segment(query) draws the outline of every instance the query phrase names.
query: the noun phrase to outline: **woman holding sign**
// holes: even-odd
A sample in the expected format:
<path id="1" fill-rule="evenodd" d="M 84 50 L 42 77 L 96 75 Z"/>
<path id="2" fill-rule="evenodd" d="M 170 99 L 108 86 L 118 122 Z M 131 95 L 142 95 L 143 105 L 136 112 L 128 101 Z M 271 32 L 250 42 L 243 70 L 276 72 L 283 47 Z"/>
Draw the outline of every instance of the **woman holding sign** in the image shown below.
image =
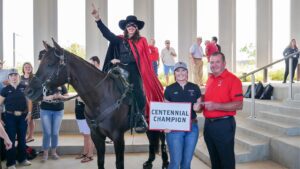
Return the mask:
<path id="1" fill-rule="evenodd" d="M 199 87 L 195 84 L 188 81 L 188 72 L 187 65 L 183 62 L 179 62 L 175 64 L 174 71 L 174 76 L 176 82 L 166 87 L 165 93 L 164 94 L 165 98 L 165 102 L 183 102 L 192 104 L 191 115 L 192 119 L 191 120 L 191 131 L 172 131 L 166 130 L 166 135 L 170 156 L 170 160 L 169 169 L 179 169 L 177 168 L 186 169 L 190 169 L 191 160 L 192 160 L 194 152 L 198 139 L 199 134 L 199 130 L 196 117 L 197 117 L 196 112 L 200 110 L 201 96 L 201 92 Z"/>

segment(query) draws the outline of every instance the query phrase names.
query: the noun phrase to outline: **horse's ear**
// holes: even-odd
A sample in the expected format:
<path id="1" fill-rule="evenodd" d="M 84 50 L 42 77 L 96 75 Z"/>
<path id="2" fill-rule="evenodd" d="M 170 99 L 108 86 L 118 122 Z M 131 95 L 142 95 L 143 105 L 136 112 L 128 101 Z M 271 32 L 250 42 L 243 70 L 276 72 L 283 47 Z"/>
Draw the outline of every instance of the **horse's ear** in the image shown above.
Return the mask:
<path id="1" fill-rule="evenodd" d="M 50 50 L 52 47 L 45 41 L 43 41 L 43 45 L 44 45 L 46 51 Z"/>
<path id="2" fill-rule="evenodd" d="M 62 49 L 54 39 L 55 38 L 52 38 L 53 44 L 55 48 L 56 49 L 61 50 Z"/>

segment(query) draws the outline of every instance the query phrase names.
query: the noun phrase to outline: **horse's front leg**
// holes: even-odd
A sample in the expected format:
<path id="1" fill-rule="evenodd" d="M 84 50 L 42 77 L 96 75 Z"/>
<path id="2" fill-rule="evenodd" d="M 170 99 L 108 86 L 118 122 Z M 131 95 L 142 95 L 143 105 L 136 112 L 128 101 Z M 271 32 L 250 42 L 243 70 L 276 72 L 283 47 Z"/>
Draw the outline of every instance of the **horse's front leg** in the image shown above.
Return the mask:
<path id="1" fill-rule="evenodd" d="M 116 156 L 116 168 L 119 169 L 124 169 L 124 150 L 125 146 L 124 137 L 124 133 L 120 133 L 120 135 L 115 139 L 113 139 L 115 152 Z"/>
<path id="2" fill-rule="evenodd" d="M 161 149 L 162 158 L 163 162 L 162 169 L 167 169 L 169 164 L 168 158 L 167 149 L 165 142 L 165 134 L 164 132 L 160 132 Z"/>
<path id="3" fill-rule="evenodd" d="M 98 169 L 104 169 L 105 155 L 105 139 L 106 137 L 102 134 L 101 133 L 94 129 L 92 129 L 91 132 L 91 136 L 94 143 L 97 151 L 97 155 Z"/>

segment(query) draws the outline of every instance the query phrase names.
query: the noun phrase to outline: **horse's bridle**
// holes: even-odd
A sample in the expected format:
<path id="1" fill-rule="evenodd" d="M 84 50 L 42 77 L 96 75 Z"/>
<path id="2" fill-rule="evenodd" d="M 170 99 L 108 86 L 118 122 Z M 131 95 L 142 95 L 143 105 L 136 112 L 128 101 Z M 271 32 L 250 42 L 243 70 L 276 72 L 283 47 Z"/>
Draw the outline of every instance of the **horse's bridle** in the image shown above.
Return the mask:
<path id="1" fill-rule="evenodd" d="M 47 96 L 48 91 L 52 91 L 48 88 L 48 84 L 58 76 L 62 69 L 66 68 L 67 74 L 67 82 L 69 87 L 70 79 L 71 79 L 70 76 L 69 70 L 68 70 L 66 65 L 67 61 L 67 59 L 64 54 L 64 49 L 62 55 L 57 54 L 55 50 L 54 51 L 54 55 L 60 59 L 59 61 L 59 65 L 58 66 L 47 79 L 48 80 L 44 80 L 46 81 L 42 83 L 42 80 L 39 78 L 35 76 L 33 78 L 40 82 L 42 87 L 42 91 L 43 97 Z M 55 103 L 64 102 L 72 99 L 78 97 L 78 95 L 74 95 L 76 96 L 73 96 L 63 100 L 42 100 L 45 102 L 51 103 Z"/>

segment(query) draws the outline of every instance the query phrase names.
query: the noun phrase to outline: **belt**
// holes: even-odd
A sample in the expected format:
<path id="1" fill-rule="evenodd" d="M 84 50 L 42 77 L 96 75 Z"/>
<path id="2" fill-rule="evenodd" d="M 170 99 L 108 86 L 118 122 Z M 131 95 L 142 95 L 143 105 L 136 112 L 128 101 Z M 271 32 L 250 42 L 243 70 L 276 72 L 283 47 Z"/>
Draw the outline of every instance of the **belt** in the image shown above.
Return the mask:
<path id="1" fill-rule="evenodd" d="M 195 119 L 191 119 L 191 122 L 194 123 L 198 123 L 198 121 L 195 117 Z"/>
<path id="2" fill-rule="evenodd" d="M 210 122 L 214 122 L 220 120 L 229 119 L 233 117 L 234 116 L 225 116 L 221 117 L 211 118 L 206 118 L 206 120 Z"/>
<path id="3" fill-rule="evenodd" d="M 6 113 L 15 115 L 16 116 L 22 116 L 20 115 L 24 114 L 26 113 L 24 111 L 6 111 Z"/>
<path id="4" fill-rule="evenodd" d="M 196 60 L 202 60 L 202 58 L 193 58 Z"/>

